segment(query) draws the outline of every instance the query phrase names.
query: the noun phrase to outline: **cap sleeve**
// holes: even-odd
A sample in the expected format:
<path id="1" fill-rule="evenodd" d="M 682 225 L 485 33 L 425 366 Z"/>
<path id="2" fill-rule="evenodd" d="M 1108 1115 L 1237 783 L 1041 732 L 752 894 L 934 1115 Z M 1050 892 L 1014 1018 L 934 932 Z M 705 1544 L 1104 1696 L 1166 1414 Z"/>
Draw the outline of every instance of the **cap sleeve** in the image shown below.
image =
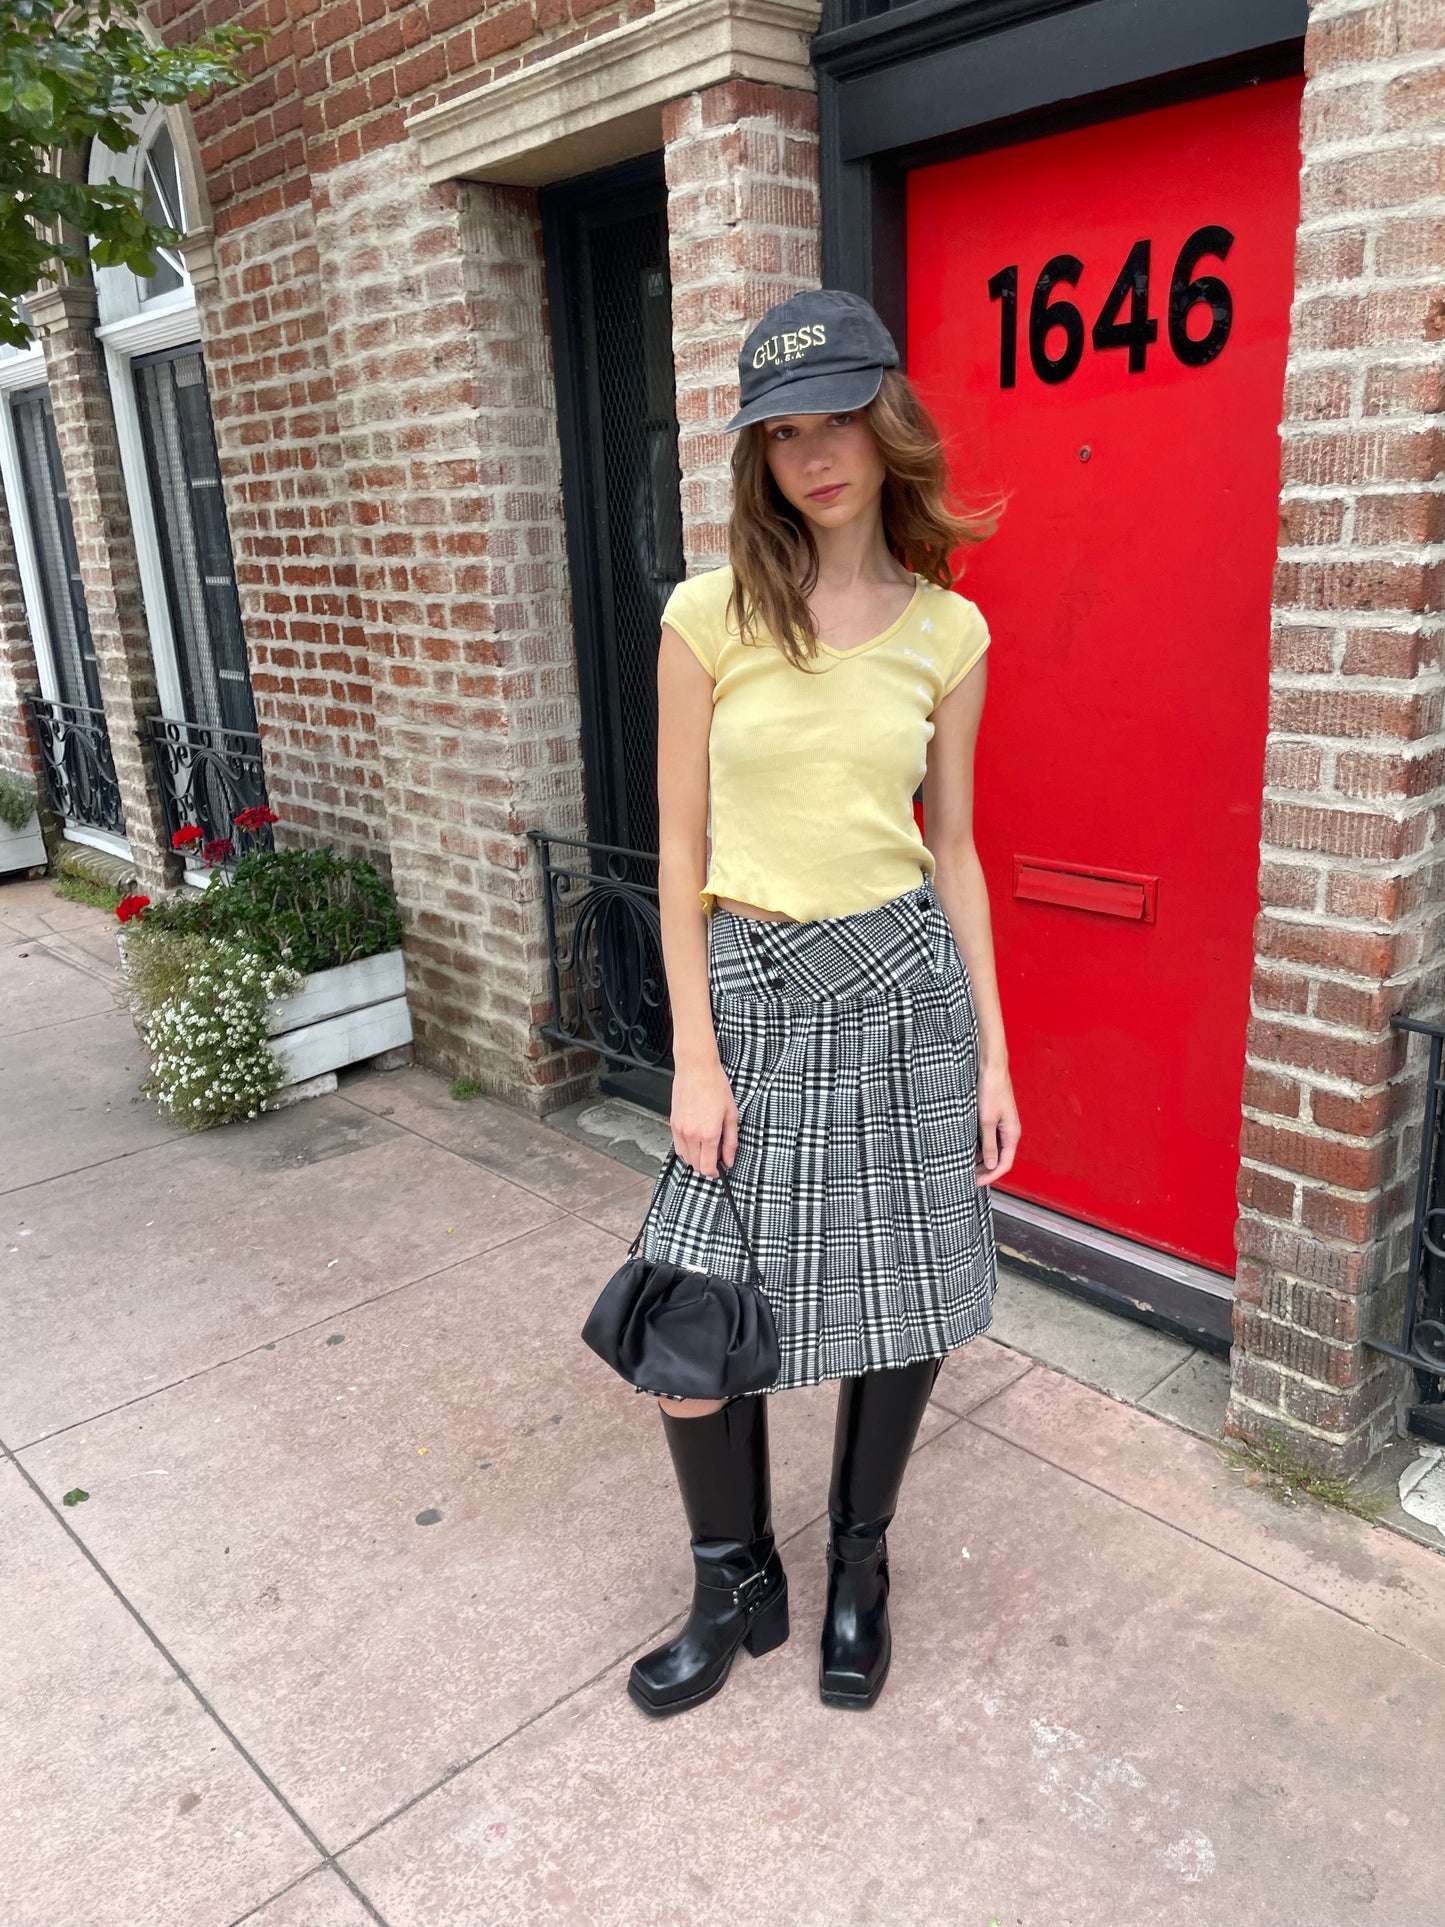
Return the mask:
<path id="1" fill-rule="evenodd" d="M 958 619 L 951 627 L 953 631 L 948 659 L 948 667 L 941 694 L 946 695 L 956 687 L 976 664 L 989 646 L 990 636 L 986 622 L 975 604 L 964 598 L 951 595 L 950 599 L 959 604 Z"/>
<path id="2" fill-rule="evenodd" d="M 715 607 L 717 600 L 716 585 L 709 580 L 712 571 L 678 582 L 662 611 L 662 622 L 675 630 L 715 682 L 723 632 Z"/>

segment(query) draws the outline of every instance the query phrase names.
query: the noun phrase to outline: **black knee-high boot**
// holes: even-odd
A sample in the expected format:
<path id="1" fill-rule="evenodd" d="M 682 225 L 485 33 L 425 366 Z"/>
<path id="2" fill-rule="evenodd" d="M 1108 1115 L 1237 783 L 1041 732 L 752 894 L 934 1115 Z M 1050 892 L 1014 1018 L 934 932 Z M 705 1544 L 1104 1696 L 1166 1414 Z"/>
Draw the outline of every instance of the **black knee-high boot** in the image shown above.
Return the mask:
<path id="1" fill-rule="evenodd" d="M 885 1532 L 895 1513 L 906 1466 L 942 1361 L 929 1358 L 906 1367 L 880 1369 L 843 1380 L 840 1385 L 829 1505 L 828 1586 L 820 1656 L 820 1698 L 828 1704 L 860 1708 L 871 1707 L 882 1688 L 892 1656 L 887 1604 L 889 1578 Z"/>
<path id="2" fill-rule="evenodd" d="M 651 1715 L 671 1714 L 701 1703 L 723 1687 L 740 1644 L 757 1657 L 783 1644 L 789 1632 L 787 1582 L 772 1534 L 767 1397 L 761 1394 L 738 1397 L 707 1417 L 677 1418 L 660 1409 L 689 1527 L 694 1568 L 694 1595 L 689 1617 L 678 1637 L 635 1661 L 627 1689 L 633 1700 Z"/>

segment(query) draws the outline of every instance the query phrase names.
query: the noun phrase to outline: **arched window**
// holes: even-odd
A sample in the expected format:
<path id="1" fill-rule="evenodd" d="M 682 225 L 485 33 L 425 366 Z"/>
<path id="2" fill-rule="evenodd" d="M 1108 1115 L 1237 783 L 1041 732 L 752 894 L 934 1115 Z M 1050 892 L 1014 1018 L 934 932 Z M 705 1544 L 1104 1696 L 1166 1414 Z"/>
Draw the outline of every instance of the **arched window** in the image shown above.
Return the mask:
<path id="1" fill-rule="evenodd" d="M 184 233 L 188 227 L 176 154 L 169 127 L 161 120 L 150 141 L 141 148 L 141 185 L 144 189 L 146 217 Z M 188 279 L 183 256 L 176 249 L 160 249 L 156 258 L 156 273 L 140 281 L 142 303 L 187 285 Z"/>
<path id="2" fill-rule="evenodd" d="M 88 171 L 92 184 L 113 180 L 142 190 L 147 218 L 185 233 L 192 224 L 176 149 L 163 109 L 157 106 L 137 122 L 139 137 L 136 146 L 119 155 L 95 142 Z M 140 277 L 124 266 L 96 267 L 94 274 L 100 323 L 104 325 L 146 312 L 154 303 L 169 306 L 187 295 L 191 286 L 182 252 L 174 247 L 157 250 L 153 274 Z"/>

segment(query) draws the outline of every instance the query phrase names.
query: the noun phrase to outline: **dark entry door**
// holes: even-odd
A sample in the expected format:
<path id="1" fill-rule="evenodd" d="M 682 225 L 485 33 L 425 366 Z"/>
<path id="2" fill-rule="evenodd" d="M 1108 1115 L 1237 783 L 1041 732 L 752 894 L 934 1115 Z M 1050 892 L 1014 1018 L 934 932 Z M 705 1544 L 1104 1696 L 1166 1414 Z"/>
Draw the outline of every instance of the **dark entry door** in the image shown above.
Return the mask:
<path id="1" fill-rule="evenodd" d="M 684 576 L 665 189 L 660 154 L 550 189 L 542 196 L 562 451 L 567 537 L 578 660 L 590 839 L 649 853 L 657 849 L 656 752 L 656 670 L 661 611 L 673 586 Z"/>

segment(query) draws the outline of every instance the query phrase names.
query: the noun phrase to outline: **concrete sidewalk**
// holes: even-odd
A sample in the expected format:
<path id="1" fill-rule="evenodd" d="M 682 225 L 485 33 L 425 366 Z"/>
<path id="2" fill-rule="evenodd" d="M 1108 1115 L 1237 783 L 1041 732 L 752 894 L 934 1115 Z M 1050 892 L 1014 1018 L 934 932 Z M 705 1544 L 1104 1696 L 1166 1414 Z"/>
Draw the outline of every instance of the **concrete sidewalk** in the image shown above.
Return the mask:
<path id="1" fill-rule="evenodd" d="M 774 1401 L 775 1509 L 793 1590 L 794 1637 L 692 1714 L 651 1723 L 624 1697 L 625 1671 L 684 1611 L 689 1581 L 685 1531 L 657 1418 L 580 1345 L 581 1319 L 635 1232 L 652 1187 L 647 1175 L 493 1102 L 453 1103 L 444 1082 L 418 1070 L 350 1077 L 335 1096 L 195 1139 L 174 1133 L 136 1093 L 143 1055 L 113 992 L 114 922 L 27 882 L 0 883 L 0 1439 L 0 1734 L 5 1765 L 2 1927 L 536 1927 L 726 1927 L 757 1918 L 809 1927 L 1348 1927 L 1437 1923 L 1436 1784 L 1445 1768 L 1445 1558 L 1376 1524 L 1253 1488 L 1208 1441 L 983 1338 L 945 1367 L 892 1534 L 896 1659 L 885 1695 L 867 1716 L 821 1707 L 815 1681 L 833 1387 Z"/>

